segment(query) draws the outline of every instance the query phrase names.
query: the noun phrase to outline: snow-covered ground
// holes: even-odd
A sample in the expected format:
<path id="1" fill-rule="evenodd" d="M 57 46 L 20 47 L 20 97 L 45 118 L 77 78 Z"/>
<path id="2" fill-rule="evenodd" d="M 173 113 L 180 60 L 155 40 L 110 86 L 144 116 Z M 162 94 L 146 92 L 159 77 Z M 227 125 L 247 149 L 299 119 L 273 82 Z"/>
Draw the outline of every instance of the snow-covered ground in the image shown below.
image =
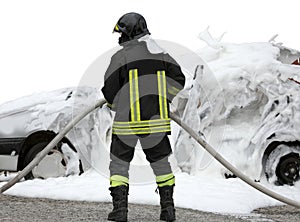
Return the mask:
<path id="1" fill-rule="evenodd" d="M 235 44 L 223 43 L 211 38 L 207 32 L 200 37 L 210 44 L 198 53 L 205 61 L 203 72 L 198 72 L 195 81 L 189 80 L 188 85 L 193 84 L 193 88 L 188 90 L 187 94 L 189 99 L 187 109 L 183 111 L 183 118 L 191 127 L 204 133 L 207 140 L 230 162 L 239 168 L 242 172 L 273 190 L 292 199 L 300 201 L 300 181 L 293 186 L 276 186 L 269 182 L 263 177 L 262 162 L 263 148 L 269 143 L 266 138 L 275 131 L 278 140 L 294 140 L 300 138 L 299 123 L 299 103 L 300 87 L 298 83 L 289 79 L 300 80 L 300 67 L 282 63 L 283 59 L 280 53 L 280 46 L 273 43 L 255 43 Z M 176 175 L 175 202 L 176 206 L 214 212 L 236 214 L 248 214 L 255 208 L 281 204 L 262 194 L 238 179 L 224 179 L 224 173 L 230 173 L 212 158 L 200 147 L 174 124 L 172 137 L 174 153 L 170 158 Z M 103 131 L 99 127 L 101 146 L 92 147 L 90 157 L 91 164 L 94 168 L 79 176 L 42 180 L 24 181 L 15 185 L 5 194 L 33 197 L 43 197 L 57 199 L 97 201 L 111 201 L 108 189 L 109 185 L 108 172 L 108 152 L 107 127 Z M 133 203 L 154 204 L 159 205 L 159 195 L 155 194 L 156 185 L 149 165 L 142 156 L 142 152 L 138 149 L 131 168 L 131 180 L 129 202 Z M 102 109 L 98 116 L 105 114 L 108 110 Z M 182 63 L 188 63 L 187 58 L 183 58 Z M 277 107 L 271 106 L 278 99 Z M 4 175 L 0 175 L 0 180 L 4 179 Z M 290 96 L 287 103 L 286 95 Z M 141 179 L 146 174 L 147 178 Z"/>
<path id="2" fill-rule="evenodd" d="M 236 214 L 247 214 L 256 208 L 281 204 L 279 202 L 272 199 L 254 189 L 238 179 L 231 179 L 217 178 L 209 175 L 197 176 L 192 176 L 185 173 L 176 173 L 175 204 L 177 207 L 190 208 L 203 211 Z M 31 197 L 41 197 L 55 199 L 60 199 L 86 201 L 103 201 L 108 202 L 112 200 L 109 194 L 109 179 L 105 177 L 93 170 L 91 170 L 80 176 L 73 176 L 61 178 L 42 180 L 37 179 L 29 181 L 24 181 L 17 184 L 4 194 Z M 156 183 L 145 183 L 143 184 L 134 184 L 130 185 L 129 203 L 134 203 L 159 205 L 159 195 L 155 193 Z M 300 182 L 293 186 L 286 186 L 280 187 L 264 182 L 264 185 L 273 190 L 286 196 L 296 200 L 300 200 Z M 3 174 L 0 179 L 3 178 Z"/>

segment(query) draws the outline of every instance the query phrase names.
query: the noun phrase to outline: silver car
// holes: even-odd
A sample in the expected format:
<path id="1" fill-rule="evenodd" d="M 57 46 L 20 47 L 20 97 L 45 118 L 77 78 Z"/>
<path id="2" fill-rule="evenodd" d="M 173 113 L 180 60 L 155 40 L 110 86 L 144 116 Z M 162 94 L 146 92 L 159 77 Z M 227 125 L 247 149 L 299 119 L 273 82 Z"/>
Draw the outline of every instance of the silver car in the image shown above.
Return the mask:
<path id="1" fill-rule="evenodd" d="M 98 90 L 90 88 L 68 88 L 54 91 L 38 93 L 9 102 L 5 103 L 0 106 L 0 171 L 19 171 L 32 161 L 35 156 L 71 121 L 74 116 L 83 111 L 84 107 L 93 104 L 98 95 Z M 68 133 L 60 142 L 24 179 L 66 176 L 74 174 L 81 174 L 85 169 L 90 167 L 89 151 L 91 144 L 98 143 L 98 137 L 94 131 L 95 125 L 95 114 L 90 114 L 78 124 L 74 130 Z M 78 138 L 84 131 L 90 135 L 83 138 Z"/>

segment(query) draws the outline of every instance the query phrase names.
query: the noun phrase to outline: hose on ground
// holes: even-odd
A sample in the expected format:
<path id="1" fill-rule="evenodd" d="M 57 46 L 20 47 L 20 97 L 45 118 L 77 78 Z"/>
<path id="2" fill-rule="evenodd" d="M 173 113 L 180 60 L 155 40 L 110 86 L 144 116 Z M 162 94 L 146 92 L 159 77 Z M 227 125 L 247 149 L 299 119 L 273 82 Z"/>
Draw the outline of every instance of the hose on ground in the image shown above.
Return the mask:
<path id="1" fill-rule="evenodd" d="M 170 113 L 170 118 L 174 121 L 188 133 L 208 152 L 219 162 L 238 177 L 249 185 L 263 193 L 277 200 L 287 204 L 295 207 L 300 208 L 300 203 L 296 201 L 283 196 L 265 187 L 260 184 L 255 182 L 251 179 L 245 175 L 234 166 L 225 159 L 212 147 L 204 140 L 191 128 L 185 123 L 174 113 Z M 81 120 L 87 115 L 91 112 L 105 104 L 105 100 L 99 100 L 95 105 L 88 108 L 82 113 L 74 118 L 41 152 L 20 172 L 13 178 L 8 182 L 0 188 L 0 193 L 4 192 L 10 188 L 16 183 L 30 172 L 49 152 L 50 150 L 54 148 L 61 139 Z"/>

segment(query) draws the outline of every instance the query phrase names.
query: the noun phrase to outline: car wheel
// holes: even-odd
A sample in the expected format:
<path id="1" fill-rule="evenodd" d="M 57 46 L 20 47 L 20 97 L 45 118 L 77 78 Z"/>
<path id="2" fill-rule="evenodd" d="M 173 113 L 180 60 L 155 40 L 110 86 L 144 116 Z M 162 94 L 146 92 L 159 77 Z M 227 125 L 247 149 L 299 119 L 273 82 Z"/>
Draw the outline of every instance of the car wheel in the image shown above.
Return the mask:
<path id="1" fill-rule="evenodd" d="M 300 179 L 300 174 L 299 176 L 300 168 L 300 151 L 298 146 L 290 146 L 286 144 L 279 144 L 275 149 L 270 152 L 266 158 L 264 168 L 266 176 L 269 181 L 274 183 L 277 185 L 282 185 L 286 184 L 290 185 L 294 185 L 294 183 Z"/>
<path id="2" fill-rule="evenodd" d="M 299 154 L 295 153 L 290 153 L 286 155 L 280 158 L 280 159 L 275 172 L 278 179 L 278 183 L 282 184 L 286 184 L 293 185 L 294 183 L 295 182 L 299 180 L 299 176 L 300 162 Z"/>
<path id="3" fill-rule="evenodd" d="M 34 167 L 32 171 L 28 173 L 25 177 L 25 179 L 29 179 L 40 178 L 44 179 L 52 177 L 57 177 L 64 176 L 66 171 L 66 165 L 67 163 L 61 150 L 56 148 L 52 150 L 38 163 L 39 164 L 35 167 Z M 24 158 L 24 164 L 22 165 L 27 166 L 36 156 L 36 155 L 46 147 L 48 143 L 47 142 L 43 142 L 37 144 L 30 148 L 30 149 L 26 154 Z"/>

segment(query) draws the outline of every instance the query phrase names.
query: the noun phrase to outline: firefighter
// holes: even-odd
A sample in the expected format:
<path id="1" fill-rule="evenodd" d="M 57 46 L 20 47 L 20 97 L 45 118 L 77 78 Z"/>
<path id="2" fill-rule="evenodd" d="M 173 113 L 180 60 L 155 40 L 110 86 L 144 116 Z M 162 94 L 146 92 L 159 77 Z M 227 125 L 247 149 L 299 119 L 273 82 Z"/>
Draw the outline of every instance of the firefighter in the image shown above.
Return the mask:
<path id="1" fill-rule="evenodd" d="M 160 197 L 161 210 L 160 219 L 166 221 L 175 221 L 175 211 L 173 197 L 173 192 L 175 181 L 168 158 L 172 151 L 168 137 L 171 131 L 170 125 L 169 108 L 169 103 L 184 86 L 185 82 L 185 77 L 176 61 L 167 53 L 162 50 L 151 37 L 145 20 L 143 16 L 137 13 L 127 13 L 120 18 L 112 31 L 120 33 L 119 44 L 122 48 L 112 56 L 110 63 L 105 74 L 104 86 L 102 91 L 108 105 L 115 113 L 112 129 L 112 138 L 110 150 L 110 188 L 113 204 L 113 209 L 108 216 L 108 220 L 115 221 L 127 221 L 128 206 L 129 174 L 128 172 L 131 160 L 133 159 L 135 146 L 139 140 L 148 161 L 156 177 L 156 181 Z"/>

